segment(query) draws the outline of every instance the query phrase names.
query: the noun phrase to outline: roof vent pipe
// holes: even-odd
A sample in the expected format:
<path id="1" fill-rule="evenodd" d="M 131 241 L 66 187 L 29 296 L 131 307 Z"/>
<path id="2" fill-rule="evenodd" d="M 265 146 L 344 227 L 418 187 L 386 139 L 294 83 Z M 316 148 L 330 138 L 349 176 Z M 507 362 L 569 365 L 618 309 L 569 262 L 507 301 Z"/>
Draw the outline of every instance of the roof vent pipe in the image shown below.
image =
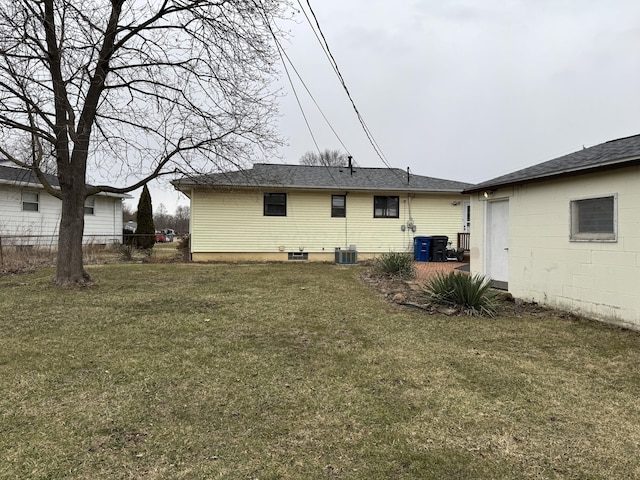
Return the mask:
<path id="1" fill-rule="evenodd" d="M 411 168 L 407 167 L 407 182 L 409 185 L 410 181 L 410 169 Z"/>
<path id="2" fill-rule="evenodd" d="M 352 158 L 353 158 L 350 154 L 348 157 L 348 167 L 350 171 L 350 174 L 353 175 L 353 169 Z"/>

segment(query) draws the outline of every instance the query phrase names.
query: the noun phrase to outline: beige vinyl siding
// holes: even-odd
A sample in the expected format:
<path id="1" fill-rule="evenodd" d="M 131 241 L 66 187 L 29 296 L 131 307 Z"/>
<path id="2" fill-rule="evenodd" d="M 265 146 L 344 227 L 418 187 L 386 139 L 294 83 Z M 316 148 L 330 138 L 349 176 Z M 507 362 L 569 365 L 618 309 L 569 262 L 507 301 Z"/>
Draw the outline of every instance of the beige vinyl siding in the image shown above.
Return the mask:
<path id="1" fill-rule="evenodd" d="M 407 194 L 400 194 L 400 218 L 373 218 L 373 195 L 398 195 L 394 192 L 364 193 L 348 192 L 346 202 L 346 218 L 331 218 L 331 194 L 345 194 L 341 191 L 287 191 L 287 217 L 271 217 L 263 215 L 263 191 L 241 191 L 219 192 L 201 190 L 193 192 L 191 205 L 192 225 L 192 253 L 225 252 L 269 253 L 298 251 L 333 254 L 335 247 L 347 248 L 354 244 L 360 253 L 380 253 L 390 251 L 412 251 L 414 235 L 448 235 L 455 244 L 457 232 L 461 229 L 462 209 L 459 195 L 418 195 L 409 199 Z M 403 232 L 401 227 L 409 222 L 409 200 L 414 223 L 418 226 L 415 233 L 406 228 Z M 451 205 L 454 200 L 459 201 L 457 206 Z M 268 190 L 272 193 L 278 190 Z"/>

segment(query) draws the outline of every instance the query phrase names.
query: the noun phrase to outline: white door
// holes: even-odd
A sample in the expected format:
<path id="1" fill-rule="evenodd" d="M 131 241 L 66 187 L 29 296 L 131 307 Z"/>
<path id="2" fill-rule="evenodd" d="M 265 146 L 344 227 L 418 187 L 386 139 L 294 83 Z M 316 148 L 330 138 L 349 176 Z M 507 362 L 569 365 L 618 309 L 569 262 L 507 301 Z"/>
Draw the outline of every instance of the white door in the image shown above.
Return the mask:
<path id="1" fill-rule="evenodd" d="M 462 203 L 463 209 L 463 232 L 465 233 L 469 233 L 470 231 L 471 217 L 470 205 L 470 201 L 465 199 Z"/>
<path id="2" fill-rule="evenodd" d="M 508 230 L 509 210 L 509 205 L 508 200 L 487 202 L 487 229 L 486 234 L 487 238 L 486 251 L 486 273 L 495 281 L 508 283 L 508 256 L 509 234 Z"/>

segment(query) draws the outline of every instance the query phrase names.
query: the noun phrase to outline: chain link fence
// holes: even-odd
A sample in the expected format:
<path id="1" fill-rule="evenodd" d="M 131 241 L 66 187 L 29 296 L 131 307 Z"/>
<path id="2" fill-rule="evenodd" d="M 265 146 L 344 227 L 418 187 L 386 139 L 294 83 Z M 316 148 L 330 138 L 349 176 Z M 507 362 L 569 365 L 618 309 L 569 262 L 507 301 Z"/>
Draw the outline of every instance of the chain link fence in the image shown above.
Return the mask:
<path id="1" fill-rule="evenodd" d="M 7 273 L 16 273 L 35 268 L 55 265 L 59 235 L 0 235 L 0 272 Z M 100 254 L 108 254 L 116 251 L 123 245 L 124 235 L 105 234 L 107 235 L 83 235 L 83 252 L 85 263 L 91 263 Z"/>
<path id="2" fill-rule="evenodd" d="M 137 250 L 136 238 L 146 236 L 143 234 L 124 233 L 119 235 L 107 234 L 83 235 L 83 264 L 111 263 L 134 260 L 138 257 L 153 261 L 166 261 L 175 257 L 179 253 L 178 258 L 184 261 L 189 261 L 189 245 L 188 236 L 172 238 L 156 237 L 158 242 L 153 250 Z M 44 267 L 55 266 L 59 235 L 0 235 L 0 274 L 20 273 Z"/>

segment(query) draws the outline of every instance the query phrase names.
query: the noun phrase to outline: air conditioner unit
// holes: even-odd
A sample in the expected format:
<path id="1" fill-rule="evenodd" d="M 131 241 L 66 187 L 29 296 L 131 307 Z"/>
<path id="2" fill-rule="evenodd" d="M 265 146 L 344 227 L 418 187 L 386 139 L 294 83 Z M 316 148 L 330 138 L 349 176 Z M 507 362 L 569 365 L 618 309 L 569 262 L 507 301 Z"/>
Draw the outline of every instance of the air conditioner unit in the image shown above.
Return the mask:
<path id="1" fill-rule="evenodd" d="M 357 252 L 355 249 L 343 250 L 340 248 L 335 248 L 335 263 L 340 264 L 358 264 L 357 256 Z"/>

